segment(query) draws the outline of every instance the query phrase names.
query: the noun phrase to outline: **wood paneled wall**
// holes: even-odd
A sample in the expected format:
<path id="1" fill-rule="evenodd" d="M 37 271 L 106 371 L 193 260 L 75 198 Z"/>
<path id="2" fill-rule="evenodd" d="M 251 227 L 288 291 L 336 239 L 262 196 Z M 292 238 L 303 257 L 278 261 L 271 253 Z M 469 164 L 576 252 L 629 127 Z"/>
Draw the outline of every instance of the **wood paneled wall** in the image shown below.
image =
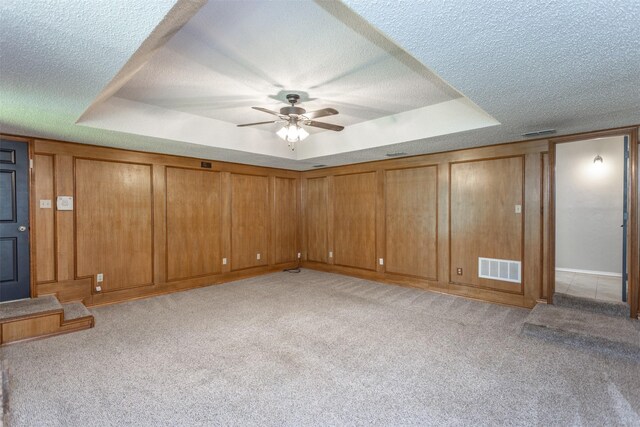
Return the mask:
<path id="1" fill-rule="evenodd" d="M 305 196 L 305 208 L 303 221 L 305 225 L 306 236 L 305 240 L 306 246 L 306 251 L 305 258 L 310 261 L 326 263 L 328 259 L 327 233 L 328 231 L 328 177 L 318 177 L 305 180 L 306 187 Z"/>
<path id="2" fill-rule="evenodd" d="M 377 189 L 375 172 L 361 173 L 335 176 L 333 184 L 333 216 L 334 238 L 333 250 L 334 264 L 370 270 L 376 270 L 376 199 Z"/>
<path id="3" fill-rule="evenodd" d="M 298 197 L 299 179 L 276 177 L 273 180 L 274 187 L 272 200 L 273 202 L 273 218 L 274 234 L 272 240 L 272 245 L 273 263 L 277 264 L 296 261 L 297 255 L 301 250 L 298 240 L 299 217 L 300 217 Z"/>
<path id="4" fill-rule="evenodd" d="M 269 223 L 270 219 L 269 212 L 269 201 L 268 196 L 269 184 L 267 176 L 258 176 L 233 173 L 231 177 L 232 219 L 232 229 L 231 262 L 232 270 L 240 270 L 267 264 L 268 258 Z"/>
<path id="5" fill-rule="evenodd" d="M 478 265 L 478 257 L 519 261 L 523 261 L 523 230 L 525 214 L 522 210 L 524 195 L 523 180 L 524 166 L 524 156 L 506 158 L 452 163 L 450 169 L 450 282 L 478 287 L 522 294 L 522 283 L 517 283 L 479 278 Z M 521 208 L 516 212 L 516 205 Z"/>
<path id="6" fill-rule="evenodd" d="M 201 169 L 201 160 L 36 139 L 30 141 L 34 168 L 32 175 L 32 247 L 34 295 L 56 293 L 62 301 L 81 300 L 88 304 L 101 304 L 206 285 L 295 266 L 298 251 L 302 253 L 302 266 L 515 305 L 530 307 L 552 293 L 553 239 L 551 181 L 553 177 L 552 146 L 547 139 L 315 170 L 303 173 L 212 161 L 212 169 Z M 478 278 L 478 256 L 522 261 L 522 282 L 518 284 Z M 75 211 L 56 211 L 54 198 L 61 195 L 75 196 Z M 103 292 L 95 291 L 95 274 L 104 273 Z M 40 208 L 39 200 L 51 200 L 53 208 Z M 636 234 L 632 234 L 632 251 L 638 252 Z M 637 197 L 631 217 L 637 218 Z M 632 300 L 640 299 L 636 286 Z"/>
<path id="7" fill-rule="evenodd" d="M 303 266 L 440 291 L 514 305 L 530 307 L 546 296 L 543 268 L 543 232 L 544 170 L 548 141 L 543 140 L 375 162 L 304 172 L 302 176 L 303 208 L 306 233 Z M 495 258 L 522 262 L 522 281 L 517 283 L 478 278 L 478 257 Z M 333 250 L 334 259 L 327 257 Z"/>
<path id="8" fill-rule="evenodd" d="M 35 165 L 32 172 L 32 208 L 33 218 L 32 243 L 35 295 L 56 294 L 62 301 L 81 300 L 91 306 L 212 284 L 295 266 L 301 243 L 299 201 L 300 176 L 298 172 L 211 161 L 212 169 L 202 168 L 199 159 L 129 151 L 37 139 L 30 142 Z M 56 210 L 56 196 L 74 196 L 74 211 Z M 104 275 L 100 292 L 96 290 L 98 272 Z M 40 200 L 51 200 L 52 208 L 40 208 Z"/>
<path id="9" fill-rule="evenodd" d="M 39 238 L 38 243 L 35 247 L 35 264 L 39 266 L 36 272 L 35 280 L 39 283 L 44 283 L 56 281 L 56 236 L 54 212 L 53 204 L 50 208 L 41 208 L 38 206 L 35 217 L 35 229 L 38 230 Z M 34 169 L 42 171 L 35 186 L 35 192 L 34 196 L 36 200 L 54 200 L 55 191 L 54 158 L 52 155 L 36 155 L 34 158 Z"/>
<path id="10" fill-rule="evenodd" d="M 76 235 L 76 269 L 75 278 L 90 278 L 99 273 L 103 274 L 104 280 L 101 286 L 103 292 L 146 286 L 153 284 L 153 194 L 151 165 L 75 158 L 75 191 L 74 204 Z"/>
<path id="11" fill-rule="evenodd" d="M 419 277 L 431 280 L 437 280 L 437 219 L 438 203 L 437 166 L 425 166 L 425 167 L 389 170 L 385 171 L 385 204 L 386 272 Z"/>
<path id="12" fill-rule="evenodd" d="M 220 273 L 222 265 L 221 246 L 222 211 L 221 198 L 221 181 L 220 172 L 170 167 L 166 167 L 166 249 L 167 280 L 170 281 L 216 274 Z"/>

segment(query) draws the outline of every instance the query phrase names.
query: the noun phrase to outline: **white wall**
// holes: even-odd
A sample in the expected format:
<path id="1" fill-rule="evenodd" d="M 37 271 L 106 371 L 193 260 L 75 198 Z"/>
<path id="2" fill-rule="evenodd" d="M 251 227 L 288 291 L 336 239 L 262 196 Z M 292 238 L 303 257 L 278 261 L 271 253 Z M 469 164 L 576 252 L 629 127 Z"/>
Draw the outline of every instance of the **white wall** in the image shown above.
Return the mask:
<path id="1" fill-rule="evenodd" d="M 623 190 L 624 141 L 622 137 L 615 137 L 560 144 L 556 145 L 556 268 L 563 268 L 617 273 L 621 274 L 622 252 L 622 234 Z M 598 153 L 603 159 L 603 163 L 594 165 L 593 160 Z"/>

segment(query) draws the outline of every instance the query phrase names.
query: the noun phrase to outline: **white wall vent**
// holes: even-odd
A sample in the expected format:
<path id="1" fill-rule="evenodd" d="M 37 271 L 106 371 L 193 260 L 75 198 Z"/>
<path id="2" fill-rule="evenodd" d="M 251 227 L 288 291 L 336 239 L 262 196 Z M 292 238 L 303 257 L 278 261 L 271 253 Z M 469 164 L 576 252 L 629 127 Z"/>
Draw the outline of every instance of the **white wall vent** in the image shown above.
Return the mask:
<path id="1" fill-rule="evenodd" d="M 480 278 L 484 278 L 517 283 L 521 283 L 521 262 L 519 261 L 497 259 L 485 258 L 479 258 L 479 262 L 478 269 Z"/>

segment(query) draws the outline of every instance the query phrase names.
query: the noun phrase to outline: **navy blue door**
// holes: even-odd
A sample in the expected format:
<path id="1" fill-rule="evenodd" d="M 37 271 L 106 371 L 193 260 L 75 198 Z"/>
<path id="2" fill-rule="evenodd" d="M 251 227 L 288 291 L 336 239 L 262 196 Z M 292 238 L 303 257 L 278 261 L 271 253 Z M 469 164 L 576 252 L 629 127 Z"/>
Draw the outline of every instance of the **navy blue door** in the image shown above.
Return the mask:
<path id="1" fill-rule="evenodd" d="M 0 301 L 7 301 L 30 297 L 29 238 L 29 190 L 28 179 L 29 163 L 27 143 L 14 141 L 0 140 Z"/>

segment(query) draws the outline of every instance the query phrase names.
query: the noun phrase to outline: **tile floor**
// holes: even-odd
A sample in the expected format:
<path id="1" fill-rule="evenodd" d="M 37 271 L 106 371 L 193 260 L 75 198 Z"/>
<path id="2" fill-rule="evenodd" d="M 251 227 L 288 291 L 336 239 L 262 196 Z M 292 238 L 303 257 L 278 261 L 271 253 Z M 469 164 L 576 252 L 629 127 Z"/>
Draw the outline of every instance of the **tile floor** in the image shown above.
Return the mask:
<path id="1" fill-rule="evenodd" d="M 621 282 L 621 278 L 617 277 L 596 275 L 561 271 L 556 271 L 556 278 L 555 291 L 576 296 L 601 300 L 622 302 Z"/>

